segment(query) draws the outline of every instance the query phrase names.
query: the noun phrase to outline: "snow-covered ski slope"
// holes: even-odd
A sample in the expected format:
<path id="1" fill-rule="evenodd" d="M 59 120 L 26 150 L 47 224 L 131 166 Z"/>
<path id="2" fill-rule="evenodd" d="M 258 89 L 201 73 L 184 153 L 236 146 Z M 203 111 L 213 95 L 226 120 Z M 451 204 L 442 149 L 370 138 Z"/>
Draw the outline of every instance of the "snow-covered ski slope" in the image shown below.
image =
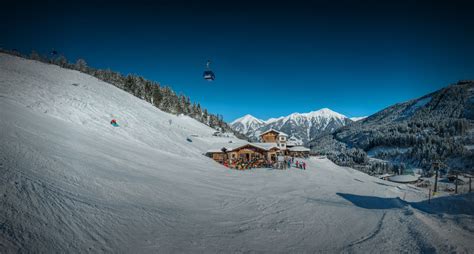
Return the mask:
<path id="1" fill-rule="evenodd" d="M 63 252 L 174 253 L 224 253 L 247 252 L 296 253 L 330 252 L 384 253 L 397 252 L 474 252 L 473 196 L 441 197 L 427 204 L 425 192 L 412 186 L 395 184 L 379 180 L 349 168 L 338 167 L 324 158 L 313 158 L 307 161 L 308 170 L 281 170 L 259 169 L 248 171 L 228 170 L 201 154 L 212 146 L 236 139 L 211 136 L 214 130 L 190 118 L 170 115 L 110 85 L 82 73 L 7 55 L 0 54 L 0 253 L 19 252 Z M 120 127 L 115 128 L 110 125 L 111 118 L 117 119 Z M 185 141 L 190 136 L 193 142 Z"/>

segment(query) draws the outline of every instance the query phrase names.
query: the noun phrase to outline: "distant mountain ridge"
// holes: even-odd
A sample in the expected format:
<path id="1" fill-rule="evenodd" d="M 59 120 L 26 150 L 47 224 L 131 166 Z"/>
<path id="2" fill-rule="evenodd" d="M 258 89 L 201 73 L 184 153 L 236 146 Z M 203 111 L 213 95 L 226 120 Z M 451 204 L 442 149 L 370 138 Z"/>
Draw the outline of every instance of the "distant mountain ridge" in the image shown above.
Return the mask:
<path id="1" fill-rule="evenodd" d="M 322 109 L 305 113 L 293 113 L 289 115 L 276 118 L 271 118 L 267 120 L 259 119 L 249 114 L 237 119 L 230 123 L 231 127 L 236 131 L 241 133 L 253 140 L 257 140 L 260 133 L 268 130 L 273 129 L 287 133 L 291 137 L 304 143 L 309 141 L 316 136 L 326 132 L 330 133 L 339 128 L 353 122 L 349 118 L 328 108 L 322 108 Z"/>
<path id="2" fill-rule="evenodd" d="M 433 162 L 441 161 L 446 169 L 462 171 L 472 171 L 474 167 L 474 81 L 467 81 L 459 82 L 419 98 L 396 104 L 380 111 L 368 117 L 341 128 L 333 133 L 321 135 L 309 142 L 313 152 L 327 154 L 330 159 L 340 165 L 356 167 L 363 167 L 365 171 L 374 172 L 389 169 L 400 170 L 414 168 L 432 169 Z"/>

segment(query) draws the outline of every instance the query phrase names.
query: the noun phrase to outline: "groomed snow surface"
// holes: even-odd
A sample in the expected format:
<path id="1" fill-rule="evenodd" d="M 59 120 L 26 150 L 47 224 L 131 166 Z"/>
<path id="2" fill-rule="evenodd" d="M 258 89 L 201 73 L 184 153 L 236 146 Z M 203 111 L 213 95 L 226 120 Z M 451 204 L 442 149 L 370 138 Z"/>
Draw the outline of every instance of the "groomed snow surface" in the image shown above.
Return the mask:
<path id="1" fill-rule="evenodd" d="M 257 169 L 248 171 L 230 170 L 203 156 L 203 152 L 217 145 L 239 140 L 212 136 L 214 130 L 192 119 L 167 114 L 113 86 L 81 73 L 11 56 L 0 54 L 0 199 L 0 252 L 82 253 L 87 252 L 150 253 L 217 253 L 266 252 L 273 253 L 332 252 L 381 253 L 404 252 L 474 252 L 474 215 L 473 196 L 440 197 L 427 204 L 427 192 L 412 186 L 383 181 L 354 170 L 337 166 L 323 157 L 307 159 L 307 170 L 292 169 L 284 170 Z M 111 118 L 116 119 L 120 127 L 115 128 L 110 125 Z"/>

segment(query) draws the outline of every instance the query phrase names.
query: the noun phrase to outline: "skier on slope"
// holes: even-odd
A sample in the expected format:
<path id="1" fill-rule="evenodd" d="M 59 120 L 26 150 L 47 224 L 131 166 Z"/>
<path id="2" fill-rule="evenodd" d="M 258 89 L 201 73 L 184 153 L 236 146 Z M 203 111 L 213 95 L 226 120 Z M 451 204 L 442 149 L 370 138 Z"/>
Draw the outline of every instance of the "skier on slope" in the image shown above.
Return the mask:
<path id="1" fill-rule="evenodd" d="M 119 126 L 116 120 L 114 119 L 112 119 L 110 123 L 112 126 L 117 127 Z"/>

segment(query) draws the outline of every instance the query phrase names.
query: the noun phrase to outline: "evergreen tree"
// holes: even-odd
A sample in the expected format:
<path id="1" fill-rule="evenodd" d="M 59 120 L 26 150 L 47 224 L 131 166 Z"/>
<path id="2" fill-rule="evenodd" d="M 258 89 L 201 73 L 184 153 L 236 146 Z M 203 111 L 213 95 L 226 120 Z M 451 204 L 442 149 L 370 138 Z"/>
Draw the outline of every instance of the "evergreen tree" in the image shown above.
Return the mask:
<path id="1" fill-rule="evenodd" d="M 145 81 L 144 84 L 144 98 L 146 101 L 151 103 L 152 102 L 153 92 L 153 86 L 151 82 L 149 81 Z"/>
<path id="2" fill-rule="evenodd" d="M 126 91 L 133 94 L 135 89 L 135 82 L 133 76 L 129 74 L 130 75 L 126 75 L 128 76 L 126 77 L 124 86 L 125 90 Z"/>
<path id="3" fill-rule="evenodd" d="M 32 51 L 30 55 L 30 59 L 39 61 L 43 61 L 42 60 L 40 56 L 36 51 Z"/>
<path id="4" fill-rule="evenodd" d="M 160 87 L 158 85 L 154 85 L 153 88 L 153 105 L 156 105 L 154 106 L 159 107 L 163 97 L 161 91 Z"/>
<path id="5" fill-rule="evenodd" d="M 209 119 L 210 121 L 209 115 L 207 109 L 204 109 L 203 112 L 203 119 L 205 124 L 208 125 L 209 125 Z"/>
<path id="6" fill-rule="evenodd" d="M 69 68 L 69 64 L 66 58 L 62 55 L 58 56 L 58 57 L 54 59 L 54 64 L 55 64 L 63 68 Z"/>
<path id="7" fill-rule="evenodd" d="M 74 69 L 84 73 L 87 73 L 88 69 L 86 61 L 83 59 L 78 59 L 75 64 L 74 67 Z"/>

